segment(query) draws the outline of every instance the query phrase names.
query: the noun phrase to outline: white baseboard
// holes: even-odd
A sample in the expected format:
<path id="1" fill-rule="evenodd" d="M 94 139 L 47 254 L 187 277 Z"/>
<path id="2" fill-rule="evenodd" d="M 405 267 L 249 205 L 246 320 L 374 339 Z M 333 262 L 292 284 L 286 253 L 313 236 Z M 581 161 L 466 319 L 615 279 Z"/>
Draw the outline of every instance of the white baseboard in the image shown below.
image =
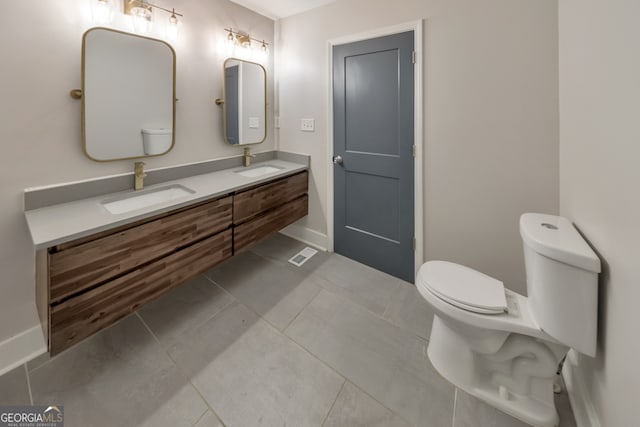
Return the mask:
<path id="1" fill-rule="evenodd" d="M 579 366 L 579 360 L 577 354 L 572 350 L 570 350 L 565 361 L 562 374 L 567 390 L 569 398 L 576 422 L 577 427 L 602 427 L 598 415 L 587 389 L 584 375 Z"/>
<path id="2" fill-rule="evenodd" d="M 4 374 L 38 356 L 46 352 L 46 346 L 41 326 L 37 325 L 5 340 L 0 343 L 0 375 Z"/>
<path id="3" fill-rule="evenodd" d="M 279 232 L 287 236 L 322 250 L 326 251 L 328 246 L 328 237 L 327 235 L 297 224 L 291 224 Z"/>

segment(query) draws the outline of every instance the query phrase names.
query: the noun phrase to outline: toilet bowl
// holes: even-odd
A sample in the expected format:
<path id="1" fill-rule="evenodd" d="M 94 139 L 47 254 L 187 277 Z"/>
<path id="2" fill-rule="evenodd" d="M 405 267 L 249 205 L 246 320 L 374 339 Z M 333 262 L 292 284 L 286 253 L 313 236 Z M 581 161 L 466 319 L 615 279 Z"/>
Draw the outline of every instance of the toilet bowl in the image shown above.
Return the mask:
<path id="1" fill-rule="evenodd" d="M 553 399 L 553 381 L 560 362 L 570 348 L 591 356 L 595 355 L 597 328 L 597 277 L 600 270 L 600 260 L 569 221 L 561 217 L 539 214 L 523 214 L 520 220 L 520 233 L 523 240 L 528 298 L 510 290 L 498 280 L 468 267 L 444 261 L 430 261 L 421 266 L 416 277 L 416 288 L 435 311 L 427 354 L 435 369 L 446 379 L 464 391 L 509 414 L 534 426 L 545 427 L 556 426 L 559 422 Z"/>

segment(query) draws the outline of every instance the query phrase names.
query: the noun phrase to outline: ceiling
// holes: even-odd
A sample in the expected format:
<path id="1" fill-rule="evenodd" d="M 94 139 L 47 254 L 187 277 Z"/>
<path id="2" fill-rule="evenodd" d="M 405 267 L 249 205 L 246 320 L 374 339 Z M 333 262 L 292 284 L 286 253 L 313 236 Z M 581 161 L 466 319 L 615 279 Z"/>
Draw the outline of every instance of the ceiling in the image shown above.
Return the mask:
<path id="1" fill-rule="evenodd" d="M 265 16 L 275 20 L 307 11 L 335 1 L 337 0 L 249 0 L 230 0 L 232 1 Z"/>

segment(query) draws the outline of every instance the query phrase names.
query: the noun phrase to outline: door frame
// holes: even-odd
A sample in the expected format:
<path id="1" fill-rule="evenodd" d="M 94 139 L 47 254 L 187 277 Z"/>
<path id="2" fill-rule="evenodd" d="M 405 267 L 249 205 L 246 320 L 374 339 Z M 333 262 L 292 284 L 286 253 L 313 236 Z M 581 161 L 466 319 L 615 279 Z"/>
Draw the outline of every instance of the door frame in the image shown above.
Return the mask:
<path id="1" fill-rule="evenodd" d="M 415 147 L 414 168 L 414 234 L 415 238 L 414 265 L 415 273 L 423 263 L 424 232 L 423 217 L 423 197 L 424 191 L 423 168 L 423 101 L 422 96 L 423 70 L 423 20 L 419 20 L 354 34 L 328 40 L 327 45 L 328 81 L 327 88 L 328 92 L 327 101 L 327 166 L 327 226 L 328 248 L 330 252 L 334 252 L 334 190 L 333 165 L 330 161 L 333 157 L 334 136 L 333 95 L 333 46 L 411 31 L 414 31 L 414 49 L 416 53 L 416 61 L 414 71 L 414 143 Z"/>

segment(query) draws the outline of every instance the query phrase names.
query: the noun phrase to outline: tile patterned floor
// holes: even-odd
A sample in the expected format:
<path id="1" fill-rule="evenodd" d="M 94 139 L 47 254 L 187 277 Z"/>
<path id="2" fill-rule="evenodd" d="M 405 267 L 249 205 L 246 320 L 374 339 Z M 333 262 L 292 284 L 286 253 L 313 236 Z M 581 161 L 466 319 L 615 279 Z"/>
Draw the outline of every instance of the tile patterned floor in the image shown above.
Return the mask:
<path id="1" fill-rule="evenodd" d="M 335 254 L 319 252 L 300 268 L 286 261 L 306 245 L 279 234 L 243 253 L 54 358 L 44 355 L 0 377 L 0 404 L 64 404 L 67 426 L 155 426 L 240 427 L 264 426 L 371 427 L 525 427 L 523 423 L 454 388 L 434 371 L 425 355 L 433 314 L 412 285 Z M 565 393 L 556 397 L 562 427 L 576 426 Z"/>

